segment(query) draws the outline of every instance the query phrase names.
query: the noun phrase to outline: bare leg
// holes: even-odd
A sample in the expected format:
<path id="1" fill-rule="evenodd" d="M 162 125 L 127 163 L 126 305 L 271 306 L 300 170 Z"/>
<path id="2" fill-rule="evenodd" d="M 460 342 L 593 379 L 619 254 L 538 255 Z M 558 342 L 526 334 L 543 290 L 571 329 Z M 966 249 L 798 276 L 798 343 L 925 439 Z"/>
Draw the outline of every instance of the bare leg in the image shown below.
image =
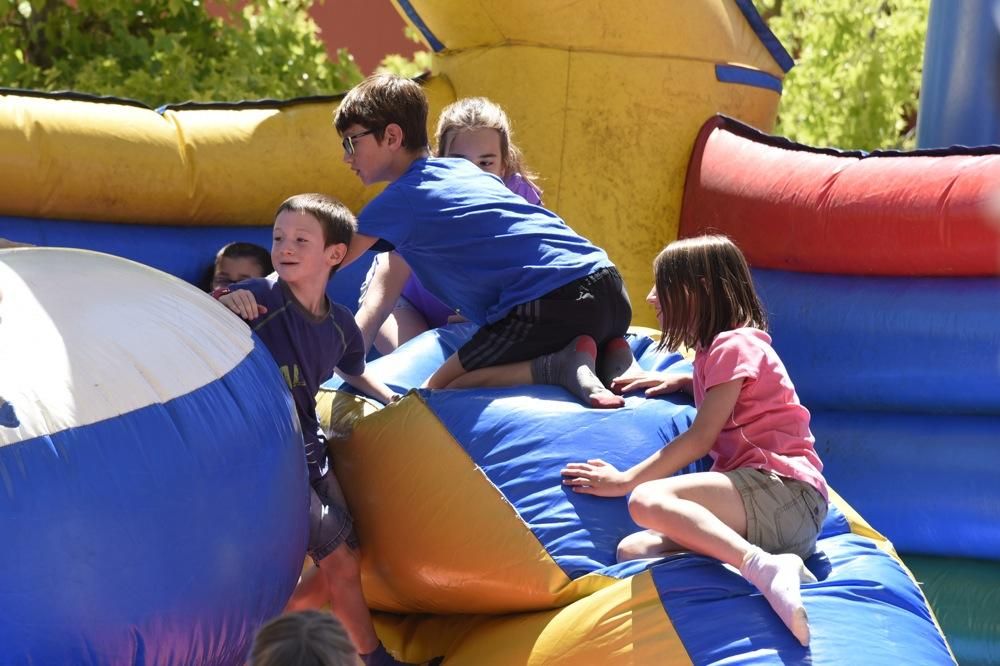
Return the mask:
<path id="1" fill-rule="evenodd" d="M 360 572 L 357 559 L 359 555 L 345 544 L 341 544 L 336 550 L 321 561 L 319 567 L 310 567 L 305 571 L 284 612 L 323 608 L 329 602 L 333 614 L 344 626 L 363 663 L 367 666 L 407 666 L 393 657 L 385 648 L 375 633 L 368 607 L 361 590 Z"/>
<path id="2" fill-rule="evenodd" d="M 362 333 L 366 352 L 370 349 L 384 323 L 393 312 L 411 272 L 405 261 L 394 252 L 379 256 L 383 259 L 377 260 L 369 278 L 367 290 L 354 319 Z M 388 337 L 383 343 L 390 344 Z"/>
<path id="3" fill-rule="evenodd" d="M 527 361 L 482 368 L 466 372 L 456 353 L 447 359 L 424 384 L 428 389 L 447 388 L 451 389 L 485 387 L 499 387 L 531 384 L 531 363 Z"/>
<path id="4" fill-rule="evenodd" d="M 516 363 L 487 367 L 471 371 L 459 376 L 449 384 L 447 388 L 500 387 L 531 384 L 531 361 L 525 361 Z"/>
<path id="5" fill-rule="evenodd" d="M 810 639 L 807 614 L 801 600 L 800 582 L 815 581 L 798 556 L 790 554 L 771 555 L 746 541 L 746 517 L 741 497 L 729 479 L 724 474 L 709 472 L 681 476 L 644 483 L 636 488 L 629 500 L 629 510 L 634 520 L 641 526 L 654 530 L 684 548 L 716 558 L 738 569 L 745 578 L 758 588 L 784 623 L 803 645 L 808 645 Z"/>
<path id="6" fill-rule="evenodd" d="M 318 609 L 328 604 L 330 600 L 326 579 L 318 567 L 313 566 L 303 572 L 299 582 L 285 608 L 285 612 L 292 612 L 309 609 Z"/>
<path id="7" fill-rule="evenodd" d="M 429 329 L 424 318 L 415 310 L 411 307 L 397 307 L 386 319 L 381 326 L 375 336 L 374 343 L 375 348 L 383 355 L 387 355 L 406 342 Z"/>
<path id="8" fill-rule="evenodd" d="M 372 653 L 378 646 L 379 641 L 375 632 L 370 613 L 362 592 L 358 554 L 343 543 L 321 561 L 319 568 L 326 581 L 332 613 L 341 621 L 357 650 L 362 654 Z"/>
<path id="9" fill-rule="evenodd" d="M 683 475 L 640 484 L 630 496 L 629 511 L 635 521 L 641 526 L 659 533 L 683 548 L 714 557 L 735 567 L 739 566 L 750 545 L 745 539 L 746 529 L 746 517 L 740 494 L 724 474 L 709 472 Z"/>
<path id="10" fill-rule="evenodd" d="M 432 389 L 440 389 L 447 388 L 455 379 L 467 373 L 460 361 L 457 353 L 453 353 L 424 383 L 423 386 Z"/>
<path id="11" fill-rule="evenodd" d="M 640 559 L 661 557 L 684 550 L 681 546 L 663 535 L 651 530 L 643 530 L 627 536 L 619 543 L 617 550 L 617 561 L 622 562 Z"/>

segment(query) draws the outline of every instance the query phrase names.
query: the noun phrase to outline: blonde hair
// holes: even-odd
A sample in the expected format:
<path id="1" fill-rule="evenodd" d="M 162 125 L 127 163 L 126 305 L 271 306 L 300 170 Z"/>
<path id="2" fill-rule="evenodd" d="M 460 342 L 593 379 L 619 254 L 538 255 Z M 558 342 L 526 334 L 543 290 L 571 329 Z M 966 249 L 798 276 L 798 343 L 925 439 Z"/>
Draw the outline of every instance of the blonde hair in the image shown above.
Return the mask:
<path id="1" fill-rule="evenodd" d="M 755 290 L 748 265 L 742 252 L 729 238 L 719 235 L 707 235 L 671 242 L 654 260 L 655 287 L 658 301 L 663 317 L 660 348 L 676 349 L 685 346 L 690 348 L 707 347 L 719 333 L 748 325 L 767 331 L 767 321 L 764 309 Z"/>
<path id="2" fill-rule="evenodd" d="M 521 153 L 513 141 L 513 133 L 508 116 L 499 105 L 484 97 L 469 97 L 460 99 L 444 108 L 439 116 L 436 133 L 437 157 L 446 156 L 455 137 L 459 132 L 480 129 L 494 129 L 500 134 L 502 176 L 505 181 L 514 174 L 518 174 L 541 196 L 542 191 L 535 181 L 537 175 L 528 169 L 524 163 Z"/>

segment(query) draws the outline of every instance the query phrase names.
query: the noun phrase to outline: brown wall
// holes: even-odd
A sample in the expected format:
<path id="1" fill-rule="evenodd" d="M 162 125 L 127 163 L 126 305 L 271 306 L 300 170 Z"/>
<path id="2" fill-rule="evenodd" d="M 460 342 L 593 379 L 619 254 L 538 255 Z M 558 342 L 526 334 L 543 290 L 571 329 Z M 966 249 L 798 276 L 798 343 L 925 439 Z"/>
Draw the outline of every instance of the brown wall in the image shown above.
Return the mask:
<path id="1" fill-rule="evenodd" d="M 321 39 L 325 42 L 329 56 L 334 59 L 339 48 L 345 48 L 352 54 L 362 73 L 366 75 L 373 72 L 385 55 L 396 53 L 409 58 L 415 51 L 424 49 L 423 45 L 411 41 L 404 36 L 405 23 L 390 0 L 314 0 L 310 14 L 319 27 Z M 210 1 L 206 5 L 207 10 L 214 15 L 223 15 Z"/>
<path id="2" fill-rule="evenodd" d="M 346 48 L 354 57 L 363 74 L 371 74 L 386 54 L 397 53 L 410 58 L 414 51 L 425 48 L 404 36 L 404 20 L 389 0 L 326 0 L 315 3 L 310 13 L 321 30 L 320 36 L 326 44 L 332 59 L 338 48 Z"/>

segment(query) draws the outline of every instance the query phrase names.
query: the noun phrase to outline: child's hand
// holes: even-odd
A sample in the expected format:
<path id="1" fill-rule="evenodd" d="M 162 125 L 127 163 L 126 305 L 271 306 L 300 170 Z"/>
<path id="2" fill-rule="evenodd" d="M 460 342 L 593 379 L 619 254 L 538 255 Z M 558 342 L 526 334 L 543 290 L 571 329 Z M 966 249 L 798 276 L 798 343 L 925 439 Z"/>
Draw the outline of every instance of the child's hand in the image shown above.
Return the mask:
<path id="1" fill-rule="evenodd" d="M 569 463 L 561 472 L 563 485 L 571 486 L 574 492 L 605 497 L 616 497 L 625 495 L 631 490 L 629 480 L 625 474 L 610 464 L 600 459 L 593 459 L 583 463 Z"/>
<path id="2" fill-rule="evenodd" d="M 267 312 L 267 308 L 257 303 L 254 294 L 248 290 L 243 289 L 239 289 L 222 295 L 217 299 L 233 312 L 247 320 L 252 320 Z"/>
<path id="3" fill-rule="evenodd" d="M 448 316 L 446 323 L 450 324 L 457 323 L 462 323 L 470 321 L 462 315 L 455 313 L 457 314 L 452 314 Z"/>
<path id="4" fill-rule="evenodd" d="M 684 390 L 691 382 L 691 376 L 684 374 L 640 370 L 627 372 L 619 377 L 612 379 L 610 389 L 618 394 L 624 394 L 642 389 L 647 397 L 668 394 Z"/>

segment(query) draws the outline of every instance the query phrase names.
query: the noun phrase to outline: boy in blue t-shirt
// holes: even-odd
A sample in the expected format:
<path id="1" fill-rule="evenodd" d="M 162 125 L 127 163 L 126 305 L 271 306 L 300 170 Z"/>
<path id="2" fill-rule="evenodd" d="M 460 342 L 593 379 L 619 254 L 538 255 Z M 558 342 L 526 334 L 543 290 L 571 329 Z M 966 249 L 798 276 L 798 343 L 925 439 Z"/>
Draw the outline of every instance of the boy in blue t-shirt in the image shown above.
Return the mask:
<path id="1" fill-rule="evenodd" d="M 367 664 L 397 664 L 377 639 L 361 586 L 358 547 L 351 518 L 338 483 L 329 465 L 325 438 L 317 418 L 315 396 L 321 384 L 339 370 L 351 384 L 387 404 L 398 397 L 386 385 L 366 374 L 363 339 L 349 309 L 329 301 L 326 292 L 328 280 L 341 264 L 357 223 L 348 208 L 324 194 L 304 194 L 291 197 L 280 205 L 274 224 L 271 257 L 277 275 L 246 280 L 214 291 L 212 295 L 247 322 L 269 350 L 291 390 L 304 438 L 311 488 L 309 553 L 319 569 L 306 573 L 288 605 L 289 610 L 323 606 L 329 599 L 331 610 L 343 624 Z"/>
<path id="2" fill-rule="evenodd" d="M 427 100 L 417 82 L 381 73 L 370 77 L 347 93 L 335 116 L 335 126 L 343 138 L 345 160 L 365 185 L 386 181 L 390 183 L 359 215 L 359 233 L 355 234 L 343 263 L 348 264 L 369 249 L 397 250 L 430 293 L 481 328 L 426 381 L 429 388 L 456 388 L 537 383 L 562 385 L 592 407 L 614 408 L 625 404 L 622 398 L 609 391 L 596 376 L 597 354 L 601 350 L 601 376 L 606 382 L 625 371 L 633 361 L 623 336 L 631 320 L 631 307 L 619 273 L 605 252 L 571 230 L 558 216 L 513 194 L 499 178 L 460 158 L 431 158 L 427 149 Z"/>

